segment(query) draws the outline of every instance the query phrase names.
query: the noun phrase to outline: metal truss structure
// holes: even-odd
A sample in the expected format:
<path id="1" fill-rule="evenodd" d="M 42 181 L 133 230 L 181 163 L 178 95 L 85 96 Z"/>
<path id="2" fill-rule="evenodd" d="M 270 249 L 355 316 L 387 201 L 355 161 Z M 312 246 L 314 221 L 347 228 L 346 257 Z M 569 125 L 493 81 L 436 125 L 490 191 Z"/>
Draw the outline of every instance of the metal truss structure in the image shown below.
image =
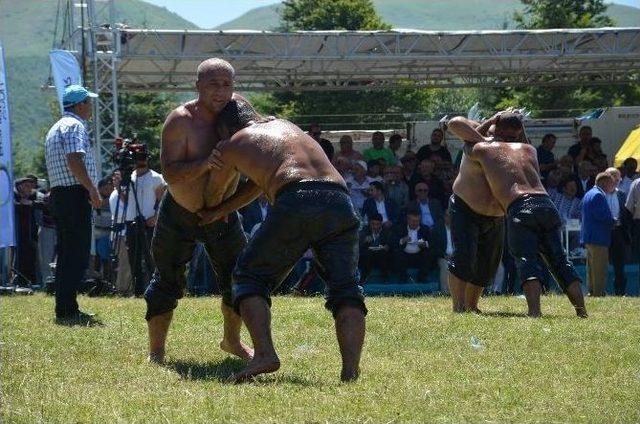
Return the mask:
<path id="1" fill-rule="evenodd" d="M 118 112 L 118 91 L 194 91 L 195 73 L 198 64 L 206 58 L 220 57 L 230 61 L 236 69 L 236 90 L 241 91 L 300 91 L 371 90 L 395 88 L 489 86 L 554 86 L 640 83 L 640 28 L 610 28 L 510 31 L 437 32 L 417 31 L 335 31 L 280 33 L 248 31 L 206 31 L 130 29 L 114 23 L 114 0 L 88 0 L 88 25 L 83 35 L 89 43 L 83 58 L 91 64 L 93 89 L 101 95 L 96 103 L 94 137 L 103 162 L 115 137 L 119 135 Z"/>

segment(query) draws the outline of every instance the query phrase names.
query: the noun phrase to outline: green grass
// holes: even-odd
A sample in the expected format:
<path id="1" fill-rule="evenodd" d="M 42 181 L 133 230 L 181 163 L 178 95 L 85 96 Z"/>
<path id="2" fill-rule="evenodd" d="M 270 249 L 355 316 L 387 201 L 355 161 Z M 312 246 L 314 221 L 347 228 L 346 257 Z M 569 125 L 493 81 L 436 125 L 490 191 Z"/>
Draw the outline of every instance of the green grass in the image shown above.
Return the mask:
<path id="1" fill-rule="evenodd" d="M 1 423 L 112 422 L 188 423 L 211 422 L 569 422 L 640 422 L 640 298 L 589 299 L 590 319 L 578 320 L 564 298 L 553 296 L 543 298 L 545 318 L 537 320 L 517 316 L 526 309 L 523 299 L 491 297 L 482 301 L 484 310 L 503 312 L 503 316 L 453 315 L 447 298 L 369 298 L 369 313 L 361 379 L 352 385 L 337 382 L 340 365 L 331 317 L 323 308 L 321 299 L 275 298 L 273 312 L 274 337 L 283 365 L 279 372 L 245 385 L 227 385 L 221 380 L 243 366 L 241 361 L 229 358 L 216 347 L 222 330 L 218 299 L 192 298 L 180 302 L 169 337 L 167 367 L 146 363 L 145 303 L 139 299 L 81 298 L 81 306 L 98 313 L 106 325 L 90 328 L 56 326 L 52 321 L 53 298 L 42 296 L 0 298 Z M 470 337 L 477 336 L 484 347 L 478 350 L 471 347 Z"/>

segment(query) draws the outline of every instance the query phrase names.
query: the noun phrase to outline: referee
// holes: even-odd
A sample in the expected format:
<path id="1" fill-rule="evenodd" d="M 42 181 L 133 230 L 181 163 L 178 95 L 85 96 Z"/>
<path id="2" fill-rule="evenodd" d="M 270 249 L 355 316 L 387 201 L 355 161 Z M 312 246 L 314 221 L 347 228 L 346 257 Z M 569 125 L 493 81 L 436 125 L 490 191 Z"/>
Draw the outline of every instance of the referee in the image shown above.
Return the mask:
<path id="1" fill-rule="evenodd" d="M 45 149 L 46 165 L 51 187 L 51 210 L 56 223 L 57 243 L 57 262 L 55 276 L 55 306 L 56 322 L 60 324 L 90 324 L 94 322 L 91 314 L 80 312 L 76 297 L 89 262 L 91 241 L 91 215 L 92 207 L 99 208 L 102 202 L 96 185 L 97 175 L 95 162 L 87 129 L 87 120 L 91 117 L 93 105 L 91 99 L 99 96 L 78 85 L 71 85 L 65 88 L 63 99 L 64 114 L 51 128 L 46 136 Z"/>

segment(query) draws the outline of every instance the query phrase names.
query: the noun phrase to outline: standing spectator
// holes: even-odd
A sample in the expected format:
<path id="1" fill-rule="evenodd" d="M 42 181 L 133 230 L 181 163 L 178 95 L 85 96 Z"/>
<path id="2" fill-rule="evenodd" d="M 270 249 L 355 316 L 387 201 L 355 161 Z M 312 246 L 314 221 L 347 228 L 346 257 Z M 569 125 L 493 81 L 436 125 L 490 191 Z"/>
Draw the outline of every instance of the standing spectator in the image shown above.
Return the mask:
<path id="1" fill-rule="evenodd" d="M 38 223 L 38 260 L 41 284 L 44 286 L 48 278 L 52 276 L 52 270 L 50 264 L 54 262 L 56 253 L 56 232 L 55 223 L 51 213 L 51 204 L 50 192 L 47 190 L 42 199 L 42 204 L 41 213 L 36 215 L 36 220 Z"/>
<path id="2" fill-rule="evenodd" d="M 557 138 L 554 134 L 548 133 L 543 136 L 541 144 L 537 149 L 537 156 L 542 179 L 545 183 L 547 178 L 550 171 L 556 169 L 557 165 L 554 154 L 552 151 L 556 143 Z"/>
<path id="3" fill-rule="evenodd" d="M 451 163 L 452 159 L 451 155 L 447 148 L 442 143 L 444 139 L 444 132 L 439 128 L 435 128 L 432 132 L 430 138 L 430 144 L 423 146 L 418 150 L 417 154 L 417 158 L 418 162 L 421 162 L 425 159 L 430 159 L 432 155 L 436 155 L 440 157 L 443 162 L 447 162 Z"/>
<path id="4" fill-rule="evenodd" d="M 587 191 L 588 191 L 594 186 L 595 182 L 596 168 L 591 162 L 585 160 L 580 162 L 578 166 L 577 183 L 578 181 L 577 190 L 578 188 L 577 195 L 581 199 Z"/>
<path id="5" fill-rule="evenodd" d="M 377 160 L 381 159 L 384 160 L 386 165 L 394 165 L 396 161 L 394 153 L 389 149 L 384 147 L 385 137 L 383 133 L 379 131 L 377 131 L 372 134 L 371 142 L 373 147 L 366 149 L 363 154 L 365 161 L 369 162 L 372 160 Z"/>
<path id="6" fill-rule="evenodd" d="M 614 191 L 607 194 L 607 201 L 614 220 L 614 227 L 611 233 L 611 244 L 609 250 L 609 258 L 614 270 L 614 289 L 616 295 L 623 296 L 626 291 L 625 259 L 627 247 L 631 240 L 629 230 L 630 230 L 629 213 L 625 207 L 626 195 L 617 188 L 621 180 L 621 173 L 617 168 L 607 168 L 605 172 L 611 176 L 614 182 Z"/>
<path id="7" fill-rule="evenodd" d="M 445 236 L 446 238 L 444 255 L 438 258 L 439 275 L 440 293 L 445 294 L 449 294 L 448 278 L 449 280 L 448 261 L 449 258 L 453 252 L 453 244 L 451 234 L 451 220 L 450 215 L 448 209 L 445 212 L 444 220 L 445 228 Z"/>
<path id="8" fill-rule="evenodd" d="M 582 126 L 579 131 L 579 140 L 569 148 L 567 154 L 572 157 L 575 166 L 584 160 L 588 152 L 589 148 L 589 141 L 592 137 L 592 128 L 588 126 Z"/>
<path id="9" fill-rule="evenodd" d="M 308 135 L 318 142 L 328 158 L 331 162 L 333 160 L 334 154 L 335 149 L 330 141 L 321 137 L 322 133 L 320 125 L 316 123 L 312 123 L 309 128 Z"/>
<path id="10" fill-rule="evenodd" d="M 365 160 L 362 154 L 356 150 L 353 149 L 353 140 L 351 136 L 346 134 L 341 136 L 339 143 L 340 150 L 334 157 L 334 161 L 338 160 L 338 158 L 344 158 L 351 162 L 359 160 Z"/>
<path id="11" fill-rule="evenodd" d="M 92 323 L 92 315 L 80 311 L 76 299 L 85 271 L 88 266 L 91 244 L 91 206 L 98 208 L 101 203 L 100 195 L 96 186 L 97 174 L 86 122 L 91 116 L 93 108 L 91 99 L 98 96 L 79 85 L 70 85 L 64 89 L 63 100 L 64 113 L 60 120 L 53 125 L 46 136 L 45 149 L 45 159 L 51 187 L 51 198 L 52 212 L 56 223 L 57 239 L 57 262 L 55 280 L 55 311 L 57 322 L 65 324 L 84 323 Z"/>
<path id="12" fill-rule="evenodd" d="M 369 222 L 367 226 L 361 230 L 359 240 L 359 248 L 360 252 L 359 265 L 361 272 L 361 284 L 364 284 L 373 269 L 378 268 L 381 272 L 384 279 L 388 279 L 391 265 L 390 256 L 390 252 L 391 236 L 390 231 L 383 226 L 383 218 L 379 213 L 374 213 L 369 218 Z"/>
<path id="13" fill-rule="evenodd" d="M 640 178 L 636 178 L 632 183 L 629 190 L 625 204 L 625 208 L 630 212 L 631 216 L 632 257 L 638 262 L 639 266 L 638 274 L 640 279 L 640 200 Z"/>
<path id="14" fill-rule="evenodd" d="M 352 177 L 346 180 L 347 187 L 349 188 L 349 193 L 356 211 L 361 211 L 364 203 L 369 194 L 369 186 L 374 180 L 366 175 L 367 169 L 367 164 L 363 161 L 355 161 L 352 168 L 353 172 Z"/>
<path id="15" fill-rule="evenodd" d="M 402 143 L 402 136 L 399 134 L 392 134 L 389 139 L 389 149 L 393 152 L 395 160 L 394 164 L 398 163 L 400 159 L 400 150 Z"/>
<path id="16" fill-rule="evenodd" d="M 408 186 L 402 178 L 402 168 L 396 165 L 385 167 L 383 175 L 386 193 L 386 197 L 391 200 L 393 200 L 400 209 L 405 208 L 409 200 Z"/>
<path id="17" fill-rule="evenodd" d="M 585 194 L 582 203 L 581 243 L 585 245 L 587 252 L 587 259 L 588 283 L 589 291 L 592 296 L 604 296 L 607 277 L 608 255 L 608 250 L 611 243 L 611 233 L 614 225 L 614 221 L 607 199 L 607 193 L 613 193 L 615 188 L 613 179 L 608 173 L 599 173 L 596 178 L 596 185 Z"/>
<path id="18" fill-rule="evenodd" d="M 121 189 L 121 175 L 120 171 L 114 171 L 112 175 L 112 181 L 114 189 L 109 198 L 110 209 L 114 230 L 112 234 L 111 244 L 117 259 L 117 264 L 115 284 L 116 292 L 122 296 L 132 296 L 134 292 L 133 285 L 133 279 L 126 246 L 125 211 L 124 204 L 120 193 Z"/>
<path id="19" fill-rule="evenodd" d="M 636 158 L 630 157 L 624 160 L 621 171 L 622 175 L 622 179 L 619 185 L 619 189 L 626 194 L 628 194 L 630 190 L 631 183 L 640 176 L 636 173 L 638 164 Z"/>
<path id="20" fill-rule="evenodd" d="M 34 206 L 36 181 L 29 177 L 26 177 L 15 180 L 14 199 L 14 204 L 16 228 L 16 245 L 13 266 L 16 272 L 13 283 L 17 286 L 28 287 L 37 282 L 37 240 L 38 233 L 35 216 L 35 210 Z"/>
<path id="21" fill-rule="evenodd" d="M 370 183 L 370 190 L 369 188 L 370 197 L 364 201 L 362 212 L 362 216 L 368 220 L 375 214 L 379 214 L 382 218 L 382 223 L 385 228 L 389 228 L 398 223 L 399 213 L 397 204 L 393 201 L 385 198 L 384 187 L 382 183 L 378 181 L 374 181 Z"/>
<path id="22" fill-rule="evenodd" d="M 101 276 L 108 279 L 112 277 L 110 254 L 110 250 L 111 246 L 110 239 L 112 223 L 109 201 L 110 196 L 113 191 L 113 183 L 111 177 L 107 177 L 99 181 L 98 188 L 102 202 L 99 208 L 94 209 L 94 228 L 95 250 L 97 259 L 96 270 L 100 272 Z"/>
<path id="23" fill-rule="evenodd" d="M 151 242 L 157 218 L 157 206 L 164 193 L 166 184 L 161 174 L 149 168 L 148 163 L 148 157 L 146 150 L 136 157 L 136 165 L 131 174 L 131 184 L 129 188 L 125 206 L 126 210 L 125 220 L 127 251 L 134 281 L 134 296 L 142 296 L 151 278 L 155 265 L 151 256 Z M 120 192 L 126 195 L 127 190 L 123 187 Z"/>
<path id="24" fill-rule="evenodd" d="M 409 185 L 410 195 L 415 200 L 415 186 L 420 182 L 424 182 L 428 185 L 430 197 L 439 201 L 444 209 L 448 205 L 443 182 L 435 175 L 435 163 L 429 159 L 425 159 L 420 162 L 417 172 L 414 175 Z"/>
<path id="25" fill-rule="evenodd" d="M 410 210 L 407 214 L 407 221 L 406 225 L 397 225 L 395 231 L 395 236 L 392 242 L 395 250 L 395 262 L 401 281 L 408 281 L 408 276 L 407 271 L 409 267 L 418 268 L 418 281 L 425 281 L 430 271 L 435 268 L 437 261 L 437 257 L 430 247 L 430 235 L 428 227 L 420 224 L 420 210 Z"/>

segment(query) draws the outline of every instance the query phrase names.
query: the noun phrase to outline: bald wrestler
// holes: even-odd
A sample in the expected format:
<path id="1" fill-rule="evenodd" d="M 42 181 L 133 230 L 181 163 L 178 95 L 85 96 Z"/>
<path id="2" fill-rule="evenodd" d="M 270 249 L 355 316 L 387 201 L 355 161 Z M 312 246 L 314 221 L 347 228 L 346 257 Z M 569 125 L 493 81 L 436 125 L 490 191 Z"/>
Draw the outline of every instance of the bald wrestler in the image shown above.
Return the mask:
<path id="1" fill-rule="evenodd" d="M 358 284 L 358 231 L 360 223 L 353 206 L 344 180 L 331 164 L 319 145 L 299 128 L 288 121 L 271 118 L 262 119 L 249 104 L 238 99 L 231 101 L 221 114 L 220 123 L 226 123 L 220 138 L 231 138 L 218 146 L 224 166 L 215 176 L 220 180 L 234 180 L 241 172 L 263 191 L 273 205 L 261 226 L 239 258 L 233 274 L 233 300 L 249 331 L 255 350 L 254 358 L 245 369 L 235 376 L 235 381 L 242 381 L 259 374 L 277 371 L 280 364 L 271 336 L 270 293 L 277 287 L 308 248 L 312 247 L 320 275 L 327 283 L 326 307 L 333 314 L 342 362 L 341 380 L 349 382 L 358 378 L 360 357 L 364 339 L 366 310 L 362 289 Z M 242 190 L 238 190 L 236 194 L 218 206 L 201 214 L 205 225 L 236 210 L 253 199 Z"/>
<path id="2" fill-rule="evenodd" d="M 162 129 L 161 162 L 163 174 L 169 188 L 160 204 L 157 222 L 152 242 L 152 252 L 156 267 L 151 283 L 145 293 L 149 338 L 149 359 L 156 362 L 164 361 L 166 338 L 173 312 L 185 289 L 185 266 L 192 258 L 196 241 L 203 242 L 216 276 L 222 294 L 223 336 L 220 346 L 222 350 L 245 359 L 251 359 L 253 351 L 240 341 L 241 317 L 232 309 L 231 294 L 231 273 L 239 254 L 246 244 L 246 238 L 236 213 L 230 215 L 226 222 L 219 221 L 200 228 L 197 212 L 204 208 L 214 206 L 235 192 L 238 181 L 237 177 L 222 183 L 212 170 L 219 164 L 214 147 L 217 141 L 214 128 L 219 113 L 232 98 L 234 70 L 229 63 L 220 59 L 213 58 L 204 61 L 198 66 L 196 86 L 199 97 L 178 107 L 169 114 Z"/>
<path id="3" fill-rule="evenodd" d="M 517 142 L 521 137 L 524 130 L 520 115 L 506 112 L 498 116 L 495 123 L 495 137 L 484 138 L 465 117 L 454 117 L 449 123 L 449 129 L 458 137 L 465 142 L 465 156 L 481 167 L 494 197 L 506 212 L 508 241 L 510 252 L 514 258 L 523 283 L 523 288 L 528 306 L 528 315 L 532 317 L 541 317 L 540 299 L 542 291 L 541 279 L 545 276 L 543 267 L 547 267 L 568 297 L 580 317 L 587 317 L 583 296 L 580 286 L 580 280 L 574 268 L 566 259 L 561 242 L 561 221 L 558 211 L 550 199 L 540 180 L 536 149 L 530 145 Z"/>

